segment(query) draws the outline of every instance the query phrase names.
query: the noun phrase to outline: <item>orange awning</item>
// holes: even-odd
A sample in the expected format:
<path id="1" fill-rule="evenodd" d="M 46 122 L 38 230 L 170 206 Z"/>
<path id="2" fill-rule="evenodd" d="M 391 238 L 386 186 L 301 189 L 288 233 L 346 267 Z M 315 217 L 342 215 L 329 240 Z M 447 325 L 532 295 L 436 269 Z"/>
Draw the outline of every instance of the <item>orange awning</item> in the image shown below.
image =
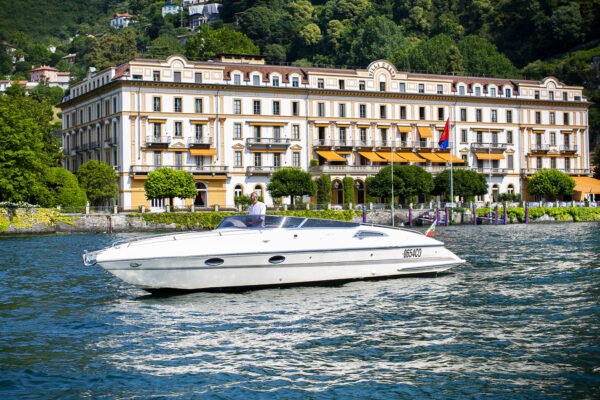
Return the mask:
<path id="1" fill-rule="evenodd" d="M 316 151 L 317 154 L 329 161 L 347 161 L 346 158 L 342 157 L 336 153 L 332 151 Z"/>
<path id="2" fill-rule="evenodd" d="M 152 123 L 166 123 L 166 119 L 149 119 L 149 122 Z"/>
<path id="3" fill-rule="evenodd" d="M 249 122 L 249 125 L 254 126 L 283 126 L 287 125 L 285 123 L 271 122 Z"/>
<path id="4" fill-rule="evenodd" d="M 600 194 L 600 180 L 589 177 L 572 177 L 576 184 L 574 190 L 579 192 L 586 193 Z"/>
<path id="5" fill-rule="evenodd" d="M 357 127 L 360 128 L 370 128 L 371 126 L 372 125 L 364 124 L 357 124 Z"/>
<path id="6" fill-rule="evenodd" d="M 402 133 L 405 132 L 407 133 L 412 132 L 412 127 L 408 126 L 398 126 L 398 132 Z"/>
<path id="7" fill-rule="evenodd" d="M 190 149 L 190 154 L 193 156 L 213 156 L 217 154 L 216 149 Z"/>
<path id="8" fill-rule="evenodd" d="M 403 158 L 410 162 L 425 162 L 425 159 L 424 159 L 420 157 L 416 154 L 411 152 L 398 152 L 397 154 Z"/>
<path id="9" fill-rule="evenodd" d="M 373 162 L 382 162 L 386 160 L 382 158 L 374 152 L 359 152 L 360 155 L 368 159 Z"/>
<path id="10" fill-rule="evenodd" d="M 421 138 L 431 138 L 432 136 L 432 132 L 430 128 L 429 127 L 417 126 L 417 129 L 419 134 Z"/>
<path id="11" fill-rule="evenodd" d="M 191 120 L 190 123 L 193 124 L 208 124 L 208 121 L 195 120 Z"/>
<path id="12" fill-rule="evenodd" d="M 407 162 L 407 160 L 406 160 L 395 153 L 381 152 L 379 152 L 376 154 L 385 159 L 385 161 L 390 162 L 393 156 L 393 162 Z"/>
<path id="13" fill-rule="evenodd" d="M 424 153 L 419 153 L 419 157 L 420 156 L 430 161 L 435 162 L 445 162 L 447 161 L 437 156 L 436 154 L 432 153 L 426 153 L 422 152 Z"/>
<path id="14" fill-rule="evenodd" d="M 318 127 L 327 127 L 330 125 L 327 123 L 316 123 L 315 126 Z"/>
<path id="15" fill-rule="evenodd" d="M 437 156 L 443 158 L 446 162 L 450 162 L 452 160 L 453 163 L 462 163 L 465 161 L 449 153 L 438 152 L 440 153 L 435 153 Z"/>
<path id="16" fill-rule="evenodd" d="M 504 155 L 501 153 L 475 153 L 476 158 L 482 160 L 498 160 L 505 159 Z"/>

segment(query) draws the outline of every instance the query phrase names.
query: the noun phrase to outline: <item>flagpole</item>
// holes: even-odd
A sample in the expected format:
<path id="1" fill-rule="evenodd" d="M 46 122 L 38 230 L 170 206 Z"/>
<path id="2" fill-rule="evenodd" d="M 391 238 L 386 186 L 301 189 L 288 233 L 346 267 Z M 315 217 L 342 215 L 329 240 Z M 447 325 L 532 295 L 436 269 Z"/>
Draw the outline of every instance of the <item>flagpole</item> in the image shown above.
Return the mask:
<path id="1" fill-rule="evenodd" d="M 450 145 L 450 168 L 450 184 L 451 194 L 450 198 L 451 206 L 450 208 L 452 213 L 452 208 L 454 207 L 453 194 L 453 154 L 452 156 L 453 150 L 452 145 L 453 141 L 451 139 L 455 132 L 454 131 L 455 126 L 453 126 L 453 134 L 449 137 Z"/>

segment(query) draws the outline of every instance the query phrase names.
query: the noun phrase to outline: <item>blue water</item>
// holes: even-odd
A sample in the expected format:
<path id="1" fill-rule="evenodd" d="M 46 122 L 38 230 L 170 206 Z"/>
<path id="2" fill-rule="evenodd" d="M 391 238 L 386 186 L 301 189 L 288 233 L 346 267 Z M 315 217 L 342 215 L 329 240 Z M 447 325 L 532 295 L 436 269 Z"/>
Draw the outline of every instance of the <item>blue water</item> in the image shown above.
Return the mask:
<path id="1" fill-rule="evenodd" d="M 600 398 L 600 223 L 440 227 L 435 235 L 469 263 L 441 276 L 355 282 L 342 285 L 259 290 L 240 293 L 197 293 L 159 298 L 121 282 L 98 267 L 83 267 L 80 256 L 83 249 L 97 249 L 129 235 L 73 235 L 0 238 L 0 399 L 57 398 L 244 398 L 327 399 L 331 398 L 408 399 L 518 398 L 523 399 Z"/>

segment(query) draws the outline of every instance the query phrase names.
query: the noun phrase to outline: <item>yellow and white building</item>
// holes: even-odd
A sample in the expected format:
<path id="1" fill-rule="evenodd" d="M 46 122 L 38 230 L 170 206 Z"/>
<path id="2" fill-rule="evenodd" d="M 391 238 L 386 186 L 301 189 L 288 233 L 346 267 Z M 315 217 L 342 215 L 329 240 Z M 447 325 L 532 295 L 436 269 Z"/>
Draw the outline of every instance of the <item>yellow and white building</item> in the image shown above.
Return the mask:
<path id="1" fill-rule="evenodd" d="M 149 172 L 162 167 L 182 169 L 193 173 L 198 191 L 195 207 L 234 206 L 234 195 L 259 191 L 269 205 L 272 201 L 266 189 L 270 174 L 280 167 L 300 167 L 316 176 L 326 173 L 332 176 L 333 202 L 365 203 L 364 181 L 392 161 L 419 165 L 434 174 L 447 168 L 451 159 L 455 168 L 471 168 L 487 175 L 493 195 L 506 192 L 522 193 L 527 177 L 544 168 L 556 168 L 573 176 L 589 176 L 588 103 L 583 96 L 581 87 L 567 86 L 552 77 L 539 81 L 405 73 L 386 60 L 375 61 L 363 70 L 294 67 L 266 65 L 260 56 L 224 55 L 215 61 L 195 62 L 176 54 L 165 60 L 134 59 L 125 64 L 87 75 L 83 80 L 71 86 L 70 93 L 62 102 L 64 167 L 75 172 L 80 165 L 91 159 L 107 162 L 120 173 L 118 205 L 125 209 L 161 206 L 145 199 L 143 184 Z M 438 141 L 448 117 L 451 124 L 451 149 L 444 151 L 439 150 Z M 354 178 L 354 199 L 343 199 L 343 179 L 347 176 Z M 179 200 L 178 207 L 187 204 Z"/>

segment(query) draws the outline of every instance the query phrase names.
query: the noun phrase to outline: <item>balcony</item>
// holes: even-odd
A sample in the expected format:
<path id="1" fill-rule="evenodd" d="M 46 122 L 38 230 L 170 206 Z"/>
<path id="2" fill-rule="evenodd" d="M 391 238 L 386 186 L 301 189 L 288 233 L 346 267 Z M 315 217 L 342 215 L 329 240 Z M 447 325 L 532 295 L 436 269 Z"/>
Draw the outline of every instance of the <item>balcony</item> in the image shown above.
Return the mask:
<path id="1" fill-rule="evenodd" d="M 118 146 L 118 142 L 116 137 L 110 137 L 104 140 L 104 148 L 116 147 Z"/>
<path id="2" fill-rule="evenodd" d="M 188 138 L 187 143 L 188 143 L 188 147 L 195 148 L 209 148 L 212 144 L 213 142 L 212 137 L 208 136 L 206 136 L 201 137 L 194 137 Z"/>
<path id="3" fill-rule="evenodd" d="M 562 153 L 567 153 L 572 154 L 577 152 L 577 146 L 572 144 L 567 144 L 569 145 L 565 145 L 559 146 L 559 151 Z"/>
<path id="4" fill-rule="evenodd" d="M 504 152 L 507 148 L 507 144 L 505 143 L 493 142 L 489 143 L 477 142 L 470 144 L 471 151 L 476 152 Z"/>
<path id="5" fill-rule="evenodd" d="M 168 146 L 171 141 L 171 137 L 169 136 L 161 136 L 147 135 L 146 138 L 146 145 L 150 147 L 168 147 Z"/>
<path id="6" fill-rule="evenodd" d="M 276 171 L 276 170 L 282 168 L 279 166 L 250 166 L 246 167 L 246 172 L 249 176 L 254 175 L 270 175 Z"/>
<path id="7" fill-rule="evenodd" d="M 96 141 L 94 141 L 89 144 L 88 151 L 91 151 L 95 150 L 100 149 L 100 142 Z"/>
<path id="8" fill-rule="evenodd" d="M 189 172 L 196 176 L 228 176 L 228 167 L 224 166 L 202 165 L 203 166 L 191 165 L 161 165 L 157 166 L 153 165 L 134 165 L 130 167 L 130 175 L 134 177 L 139 176 L 145 176 L 149 173 L 161 168 L 168 168 L 176 170 L 181 170 Z"/>
<path id="9" fill-rule="evenodd" d="M 559 171 L 569 175 L 586 176 L 591 175 L 591 170 L 589 169 L 561 168 L 554 168 Z M 532 175 L 542 170 L 550 169 L 548 168 L 536 168 L 530 167 L 532 168 L 525 168 L 521 169 L 521 175 L 527 176 Z"/>
<path id="10" fill-rule="evenodd" d="M 315 166 L 310 167 L 310 172 L 317 174 L 345 174 L 368 175 L 376 175 L 384 166 L 359 165 L 327 165 L 323 165 Z"/>
<path id="11" fill-rule="evenodd" d="M 76 153 L 83 153 L 87 151 L 89 147 L 87 143 L 84 143 L 75 148 Z"/>
<path id="12" fill-rule="evenodd" d="M 286 138 L 274 138 L 255 137 L 251 138 L 246 138 L 246 146 L 248 149 L 281 150 L 286 150 L 290 145 L 290 139 Z"/>
<path id="13" fill-rule="evenodd" d="M 417 147 L 417 146 L 416 142 L 410 141 L 400 141 L 399 143 L 398 141 L 397 147 L 403 149 L 412 149 Z"/>
<path id="14" fill-rule="evenodd" d="M 513 171 L 513 169 L 505 168 L 475 167 L 471 167 L 472 170 L 485 175 L 490 175 L 488 174 L 497 175 L 505 175 L 508 173 Z"/>
<path id="15" fill-rule="evenodd" d="M 549 150 L 549 145 L 547 144 L 533 144 L 532 143 L 530 152 L 539 154 L 540 153 L 547 153 Z"/>

